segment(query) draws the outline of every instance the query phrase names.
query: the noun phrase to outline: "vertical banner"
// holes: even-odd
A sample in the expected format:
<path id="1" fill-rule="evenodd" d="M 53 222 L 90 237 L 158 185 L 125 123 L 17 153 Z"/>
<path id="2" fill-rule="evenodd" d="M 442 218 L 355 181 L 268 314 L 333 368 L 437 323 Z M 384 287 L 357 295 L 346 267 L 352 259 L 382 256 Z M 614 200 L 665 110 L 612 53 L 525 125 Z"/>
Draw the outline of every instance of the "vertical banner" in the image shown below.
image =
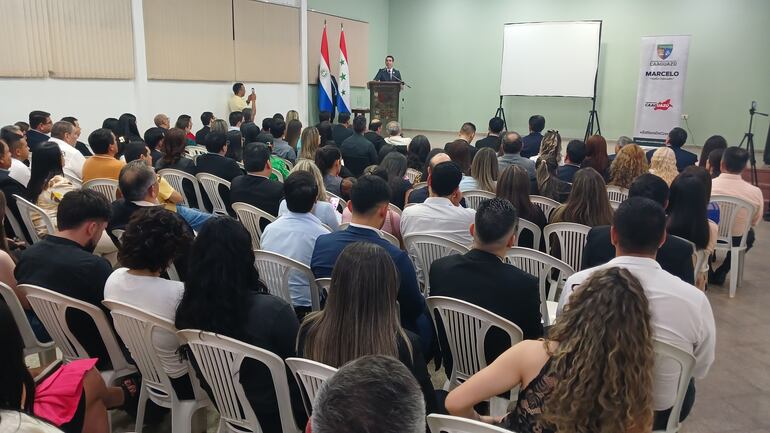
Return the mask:
<path id="1" fill-rule="evenodd" d="M 634 137 L 636 142 L 652 144 L 664 142 L 670 130 L 680 125 L 684 96 L 684 88 L 689 50 L 690 36 L 655 36 L 653 37 L 643 37 L 641 41 L 641 59 L 636 106 Z"/>

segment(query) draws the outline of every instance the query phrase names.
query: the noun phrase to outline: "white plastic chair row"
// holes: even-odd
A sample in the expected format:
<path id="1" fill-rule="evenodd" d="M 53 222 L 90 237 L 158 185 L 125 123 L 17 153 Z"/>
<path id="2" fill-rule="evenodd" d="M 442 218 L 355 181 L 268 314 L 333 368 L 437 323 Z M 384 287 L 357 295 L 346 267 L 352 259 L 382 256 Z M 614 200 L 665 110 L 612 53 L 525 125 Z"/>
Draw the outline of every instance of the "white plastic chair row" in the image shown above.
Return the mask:
<path id="1" fill-rule="evenodd" d="M 96 191 L 104 195 L 111 202 L 117 200 L 117 192 L 119 188 L 118 181 L 113 179 L 97 178 L 98 179 L 93 179 L 83 183 L 81 188 L 90 189 Z"/>
<path id="2" fill-rule="evenodd" d="M 422 281 L 423 285 L 423 293 L 426 297 L 430 292 L 430 280 L 429 276 L 432 263 L 440 258 L 455 254 L 464 254 L 468 252 L 469 248 L 453 241 L 436 235 L 424 234 L 412 234 L 404 237 L 404 243 L 407 251 Z"/>
<path id="3" fill-rule="evenodd" d="M 195 177 L 199 181 L 207 195 L 212 205 L 212 213 L 220 215 L 229 215 L 225 201 L 220 194 L 219 187 L 224 186 L 229 190 L 232 184 L 228 181 L 208 173 L 198 173 Z"/>
<path id="4" fill-rule="evenodd" d="M 629 194 L 629 189 L 623 188 L 613 185 L 608 185 L 606 188 L 609 201 L 613 204 L 618 205 L 627 199 Z"/>
<path id="5" fill-rule="evenodd" d="M 196 177 L 188 173 L 181 170 L 166 168 L 158 171 L 158 174 L 163 178 L 171 185 L 173 189 L 181 194 L 183 199 L 182 204 L 190 208 L 190 199 L 186 196 L 184 186 L 184 181 L 188 181 L 193 185 L 196 202 L 200 210 L 205 210 L 203 199 L 199 183 Z"/>
<path id="6" fill-rule="evenodd" d="M 51 234 L 55 231 L 52 223 L 48 215 L 39 207 L 16 194 L 12 194 L 19 210 L 19 213 L 23 223 L 29 234 L 31 243 L 37 243 L 41 239 L 36 229 L 32 219 L 32 215 L 37 214 L 46 227 L 47 233 Z M 12 214 L 8 213 L 8 215 L 12 218 Z"/>
<path id="7" fill-rule="evenodd" d="M 263 231 L 261 226 L 262 220 L 267 220 L 268 224 L 275 221 L 277 218 L 267 212 L 249 204 L 241 202 L 232 203 L 232 207 L 238 219 L 244 226 L 251 235 L 252 247 L 255 251 L 261 248 L 260 243 Z"/>
<path id="8" fill-rule="evenodd" d="M 513 247 L 508 250 L 505 261 L 539 279 L 538 280 L 541 306 L 541 314 L 545 327 L 554 324 L 560 291 L 567 278 L 575 273 L 574 269 L 567 264 L 549 255 L 536 250 L 522 247 Z M 555 279 L 553 275 L 554 270 L 558 272 Z"/>
<path id="9" fill-rule="evenodd" d="M 258 270 L 260 278 L 266 285 L 270 293 L 292 304 L 291 295 L 289 289 L 289 279 L 291 275 L 298 273 L 307 279 L 309 283 L 312 311 L 320 311 L 320 292 L 313 273 L 307 265 L 280 254 L 262 250 L 254 251 L 255 259 L 254 267 Z"/>
<path id="10" fill-rule="evenodd" d="M 185 152 L 184 156 L 189 157 L 187 158 L 193 159 L 198 156 L 201 155 L 208 153 L 207 149 L 203 146 L 197 145 L 193 145 L 189 146 L 185 146 Z"/>
<path id="11" fill-rule="evenodd" d="M 531 202 L 539 207 L 543 212 L 545 216 L 546 220 L 549 220 L 552 212 L 562 204 L 557 201 L 546 197 L 536 195 L 531 195 L 530 198 Z"/>
<path id="12" fill-rule="evenodd" d="M 463 198 L 465 199 L 466 207 L 472 209 L 477 209 L 481 202 L 488 199 L 495 198 L 495 194 L 484 190 L 470 190 L 463 193 Z"/>
<path id="13" fill-rule="evenodd" d="M 584 247 L 586 243 L 588 233 L 591 227 L 575 223 L 561 222 L 547 225 L 543 230 L 545 241 L 546 251 L 550 256 L 552 253 L 552 236 L 555 236 L 556 242 L 559 246 L 560 250 L 561 260 L 566 263 L 573 269 L 581 269 L 582 257 Z"/>
<path id="14" fill-rule="evenodd" d="M 745 253 L 747 249 L 747 237 L 752 219 L 756 212 L 761 212 L 761 209 L 757 209 L 754 205 L 747 201 L 736 197 L 721 195 L 713 195 L 710 200 L 719 207 L 720 213 L 720 220 L 718 226 L 718 236 L 716 248 L 717 251 L 730 252 L 730 266 L 729 297 L 734 297 L 738 286 L 742 285 Z M 733 233 L 733 227 L 738 214 L 744 216 L 747 221 L 745 229 L 740 233 Z M 733 246 L 733 237 L 739 237 L 740 240 L 737 246 Z"/>

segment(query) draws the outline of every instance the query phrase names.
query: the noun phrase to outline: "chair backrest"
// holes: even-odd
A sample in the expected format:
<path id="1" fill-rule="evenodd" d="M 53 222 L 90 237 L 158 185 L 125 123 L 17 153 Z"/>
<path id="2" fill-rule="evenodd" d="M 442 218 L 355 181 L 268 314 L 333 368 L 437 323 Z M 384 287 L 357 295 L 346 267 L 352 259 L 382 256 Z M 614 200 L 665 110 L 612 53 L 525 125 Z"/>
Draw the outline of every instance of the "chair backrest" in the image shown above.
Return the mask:
<path id="1" fill-rule="evenodd" d="M 677 365 L 680 370 L 675 403 L 671 410 L 665 432 L 670 433 L 678 432 L 680 427 L 680 414 L 689 383 L 692 377 L 692 373 L 695 363 L 695 358 L 690 354 L 676 347 L 655 339 L 654 346 L 657 364 L 664 360 Z"/>
<path id="2" fill-rule="evenodd" d="M 82 188 L 83 184 L 82 180 L 73 175 L 66 172 L 62 172 L 63 176 L 72 183 L 75 187 L 79 189 Z"/>
<path id="3" fill-rule="evenodd" d="M 318 286 L 316 284 L 315 277 L 308 266 L 302 263 L 285 256 L 272 252 L 261 250 L 254 251 L 255 257 L 255 266 L 259 273 L 260 278 L 266 285 L 270 293 L 283 299 L 291 305 L 292 301 L 289 289 L 289 279 L 292 274 L 298 273 L 305 277 L 309 282 L 312 311 L 320 311 L 320 299 Z"/>
<path id="4" fill-rule="evenodd" d="M 13 289 L 4 283 L 0 282 L 0 296 L 8 306 L 10 311 L 19 330 L 24 344 L 24 356 L 26 356 L 54 348 L 55 343 L 51 342 L 43 343 L 38 340 L 33 331 L 21 304 Z"/>
<path id="5" fill-rule="evenodd" d="M 31 238 L 32 243 L 37 243 L 40 239 L 32 219 L 32 214 L 37 214 L 46 227 L 47 233 L 51 234 L 55 232 L 52 222 L 46 213 L 40 208 L 17 194 L 13 194 L 13 198 L 16 202 L 22 220 Z"/>
<path id="6" fill-rule="evenodd" d="M 318 278 L 315 280 L 319 290 L 319 293 L 324 294 L 324 291 L 327 297 L 329 292 L 331 283 L 331 278 L 327 277 L 325 278 Z"/>
<path id="7" fill-rule="evenodd" d="M 534 249 L 539 248 L 542 231 L 538 225 L 528 220 L 519 217 L 518 223 L 517 238 L 517 244 L 518 244 L 522 231 L 527 230 L 531 232 L 533 236 L 533 243 L 532 245 Z"/>
<path id="8" fill-rule="evenodd" d="M 742 248 L 746 246 L 746 235 L 750 227 L 749 223 L 746 224 L 745 230 L 741 233 L 733 233 L 732 229 L 739 214 L 746 215 L 747 222 L 750 222 L 755 212 L 762 211 L 756 209 L 752 203 L 737 197 L 721 195 L 711 195 L 711 202 L 716 204 L 719 207 L 720 215 L 718 226 L 718 243 L 726 243 L 732 247 L 732 237 L 741 237 L 740 246 Z"/>
<path id="9" fill-rule="evenodd" d="M 200 155 L 208 153 L 207 149 L 203 146 L 197 145 L 194 145 L 190 146 L 186 146 L 185 149 L 186 156 L 187 156 L 193 159 L 197 156 Z"/>
<path id="10" fill-rule="evenodd" d="M 629 194 L 629 190 L 628 189 L 613 185 L 609 185 L 606 187 L 608 198 L 611 202 L 621 203 L 627 199 Z"/>
<path id="11" fill-rule="evenodd" d="M 280 158 L 284 163 L 286 167 L 287 170 L 290 171 L 294 168 L 294 164 L 289 160 L 284 158 Z"/>
<path id="12" fill-rule="evenodd" d="M 391 211 L 399 215 L 402 215 L 402 210 L 397 206 L 392 203 L 389 203 L 389 211 Z"/>
<path id="13" fill-rule="evenodd" d="M 232 207 L 238 219 L 244 226 L 251 235 L 252 243 L 252 248 L 255 250 L 260 249 L 260 242 L 262 234 L 262 230 L 261 223 L 263 219 L 268 221 L 268 224 L 276 220 L 277 218 L 270 214 L 254 206 L 241 202 L 232 203 Z"/>
<path id="14" fill-rule="evenodd" d="M 406 172 L 406 176 L 410 183 L 414 184 L 416 179 L 419 177 L 421 177 L 422 173 L 418 170 L 411 168 L 407 168 Z"/>
<path id="15" fill-rule="evenodd" d="M 449 415 L 435 414 L 428 414 L 427 421 L 431 433 L 511 433 L 511 431 L 497 426 L 479 421 Z"/>
<path id="16" fill-rule="evenodd" d="M 185 195 L 184 182 L 185 180 L 189 181 L 193 186 L 196 197 L 196 203 L 198 203 L 199 208 L 203 208 L 203 201 L 199 183 L 195 176 L 181 170 L 167 168 L 158 171 L 158 174 L 162 177 L 172 186 L 175 191 L 179 192 L 183 196 L 183 205 L 190 207 L 190 199 Z"/>
<path id="17" fill-rule="evenodd" d="M 481 202 L 488 199 L 495 198 L 495 194 L 487 191 L 481 190 L 470 190 L 462 193 L 465 200 L 467 207 L 473 209 L 477 209 Z"/>
<path id="18" fill-rule="evenodd" d="M 208 173 L 198 173 L 196 177 L 204 189 L 212 204 L 214 214 L 224 215 L 228 215 L 227 207 L 219 192 L 219 186 L 225 186 L 229 191 L 231 184 L 230 182 Z"/>
<path id="19" fill-rule="evenodd" d="M 543 231 L 547 253 L 551 255 L 551 243 L 552 235 L 556 235 L 557 241 L 560 247 L 561 260 L 566 263 L 574 269 L 581 269 L 582 257 L 583 249 L 585 245 L 588 233 L 592 227 L 574 223 L 561 222 L 547 225 Z"/>
<path id="20" fill-rule="evenodd" d="M 511 340 L 511 347 L 523 340 L 523 333 L 517 325 L 485 309 L 464 301 L 447 297 L 437 296 L 427 297 L 427 303 L 436 327 L 443 326 L 446 334 L 450 352 L 453 360 L 453 370 L 450 378 L 449 389 L 458 386 L 462 380 L 466 380 L 479 371 L 487 366 L 484 342 L 488 332 L 492 327 L 496 327 L 507 333 Z"/>
<path id="21" fill-rule="evenodd" d="M 418 182 L 413 185 L 413 189 L 419 189 L 425 187 L 427 187 L 427 181 L 420 181 L 422 182 Z"/>
<path id="22" fill-rule="evenodd" d="M 538 278 L 541 304 L 541 313 L 545 326 L 551 325 L 550 315 L 548 309 L 548 302 L 554 302 L 559 299 L 557 295 L 559 290 L 568 277 L 575 273 L 575 270 L 567 264 L 549 255 L 536 250 L 523 247 L 513 247 L 508 250 L 505 257 L 506 262 Z"/>
<path id="23" fill-rule="evenodd" d="M 424 293 L 426 297 L 429 292 L 429 276 L 430 268 L 433 262 L 440 258 L 455 254 L 463 254 L 468 252 L 469 248 L 453 241 L 436 235 L 422 234 L 413 234 L 404 237 L 404 242 L 406 249 L 416 268 L 421 271 L 424 285 Z"/>
<path id="24" fill-rule="evenodd" d="M 231 338 L 199 330 L 181 330 L 176 334 L 188 344 L 203 376 L 211 389 L 220 417 L 220 422 L 225 424 L 230 432 L 262 432 L 259 422 L 242 386 L 240 378 L 244 360 L 252 359 L 262 364 L 269 369 L 277 399 L 283 433 L 300 433 L 294 420 L 285 365 L 281 358 L 271 352 L 239 341 Z"/>
<path id="25" fill-rule="evenodd" d="M 111 202 L 117 200 L 117 192 L 119 188 L 118 181 L 113 179 L 97 178 L 98 179 L 93 179 L 83 183 L 83 188 L 90 189 L 101 193 Z"/>
<path id="26" fill-rule="evenodd" d="M 120 247 L 122 243 L 122 237 L 126 230 L 122 229 L 112 229 L 111 233 L 117 242 L 117 246 Z"/>
<path id="27" fill-rule="evenodd" d="M 337 205 L 336 210 L 343 209 L 347 208 L 347 203 L 345 200 L 338 196 L 334 194 L 327 191 L 328 201 L 332 204 L 334 205 L 336 201 Z"/>
<path id="28" fill-rule="evenodd" d="M 310 416 L 314 406 L 315 398 L 322 384 L 337 372 L 337 369 L 321 363 L 307 359 L 299 358 L 287 358 L 285 361 L 292 372 L 303 394 L 303 401 L 307 415 Z"/>
<path id="29" fill-rule="evenodd" d="M 531 202 L 538 206 L 543 212 L 547 221 L 550 219 L 550 215 L 552 211 L 561 205 L 558 201 L 545 197 L 537 195 L 531 195 L 530 198 Z"/>
<path id="30" fill-rule="evenodd" d="M 5 216 L 8 220 L 8 222 L 17 238 L 21 240 L 30 241 L 24 238 L 26 238 L 24 231 L 21 227 L 21 225 L 15 217 L 11 210 L 6 203 L 5 212 Z M 15 200 L 12 196 L 11 199 Z"/>
<path id="31" fill-rule="evenodd" d="M 283 174 L 279 171 L 273 168 L 271 168 L 271 173 L 275 175 L 278 181 L 282 183 L 284 182 Z"/>

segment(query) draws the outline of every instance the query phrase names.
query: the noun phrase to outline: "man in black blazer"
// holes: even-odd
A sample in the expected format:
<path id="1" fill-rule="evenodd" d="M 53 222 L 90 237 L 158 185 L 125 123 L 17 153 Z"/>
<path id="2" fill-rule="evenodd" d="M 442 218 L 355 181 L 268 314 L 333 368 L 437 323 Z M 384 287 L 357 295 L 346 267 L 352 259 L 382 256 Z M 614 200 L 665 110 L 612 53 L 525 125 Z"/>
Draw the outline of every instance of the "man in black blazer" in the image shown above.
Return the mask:
<path id="1" fill-rule="evenodd" d="M 538 282 L 537 278 L 503 261 L 506 252 L 516 241 L 517 212 L 509 201 L 495 198 L 481 202 L 476 212 L 475 221 L 469 229 L 474 239 L 474 249 L 463 255 L 454 255 L 442 258 L 433 263 L 430 270 L 430 295 L 451 297 L 468 302 L 490 311 L 514 323 L 521 328 L 525 339 L 535 339 L 543 336 Z M 512 345 L 510 339 L 501 331 L 493 328 L 485 346 L 486 359 L 491 361 Z M 451 370 L 451 362 L 443 329 L 439 327 L 439 336 L 446 366 Z"/>
<path id="2" fill-rule="evenodd" d="M 571 184 L 577 171 L 580 170 L 580 165 L 585 158 L 585 153 L 586 151 L 584 142 L 580 140 L 572 140 L 567 144 L 565 161 L 564 165 L 558 167 L 557 172 L 557 177 L 563 181 Z"/>
<path id="3" fill-rule="evenodd" d="M 400 71 L 393 68 L 394 61 L 394 57 L 391 55 L 387 55 L 385 61 L 385 68 L 379 69 L 379 70 L 373 80 L 376 81 L 396 81 L 400 82 L 403 81 L 401 77 Z"/>
<path id="4" fill-rule="evenodd" d="M 376 153 L 380 151 L 380 150 L 386 143 L 384 139 L 380 134 L 382 123 L 378 118 L 374 118 L 370 120 L 368 131 L 364 135 L 365 138 L 371 142 L 374 145 Z"/>
<path id="5" fill-rule="evenodd" d="M 5 229 L 7 233 L 23 240 L 29 240 L 30 238 L 22 221 L 19 210 L 13 195 L 15 194 L 26 198 L 26 187 L 15 179 L 11 177 L 9 169 L 12 163 L 12 158 L 10 150 L 6 142 L 0 140 L 0 168 L 0 190 L 5 196 L 6 203 L 8 208 L 19 224 L 23 233 L 14 233 L 7 219 L 5 221 Z"/>
<path id="6" fill-rule="evenodd" d="M 350 121 L 351 115 L 349 112 L 339 113 L 338 120 L 339 123 L 332 125 L 332 137 L 334 142 L 339 145 L 346 139 L 353 135 L 353 132 L 350 128 Z"/>
<path id="7" fill-rule="evenodd" d="M 689 284 L 694 284 L 694 269 L 692 261 L 693 247 L 683 240 L 667 234 L 665 243 L 658 250 L 656 260 L 664 270 L 678 277 Z M 582 269 L 588 269 L 608 262 L 615 257 L 615 249 L 610 240 L 610 226 L 596 226 L 589 231 L 583 252 L 582 263 Z M 668 203 L 669 188 L 663 179 L 648 173 L 640 176 L 634 181 L 629 189 L 629 197 L 637 196 L 652 199 L 666 208 Z"/>
<path id="8" fill-rule="evenodd" d="M 228 149 L 228 143 L 226 134 L 219 132 L 210 132 L 206 138 L 205 143 L 208 153 L 201 155 L 196 158 L 196 165 L 199 173 L 208 173 L 218 177 L 227 181 L 231 181 L 244 173 L 234 160 L 225 156 Z M 230 207 L 231 203 L 230 199 L 229 190 L 221 185 L 219 189 L 220 196 L 226 205 L 229 213 L 234 216 Z M 204 200 L 208 209 L 211 209 L 210 200 L 207 195 L 204 195 Z"/>
<path id="9" fill-rule="evenodd" d="M 365 168 L 370 165 L 377 165 L 379 160 L 373 144 L 363 136 L 366 126 L 366 118 L 363 116 L 357 116 L 353 122 L 353 134 L 342 142 L 340 149 L 345 166 L 350 170 L 354 177 L 358 177 L 362 175 Z M 340 118 L 341 116 L 346 113 L 340 113 Z"/>
<path id="10" fill-rule="evenodd" d="M 216 119 L 212 112 L 207 111 L 202 113 L 200 118 L 203 126 L 201 129 L 196 132 L 196 144 L 200 145 L 204 145 L 206 136 L 210 133 L 210 123 Z"/>
<path id="11" fill-rule="evenodd" d="M 500 135 L 504 128 L 504 123 L 502 119 L 498 117 L 490 119 L 488 126 L 488 135 L 484 138 L 476 141 L 475 146 L 477 150 L 479 150 L 485 147 L 489 147 L 497 153 L 500 151 L 501 139 Z"/>
<path id="12" fill-rule="evenodd" d="M 37 110 L 29 113 L 29 120 L 30 128 L 27 132 L 27 140 L 30 151 L 34 153 L 39 148 L 41 144 L 50 140 L 50 134 L 53 124 L 50 113 Z"/>
<path id="13" fill-rule="evenodd" d="M 248 143 L 244 150 L 244 164 L 247 174 L 236 177 L 231 183 L 230 197 L 233 202 L 243 202 L 249 204 L 277 217 L 280 203 L 284 196 L 283 184 L 269 179 L 272 167 L 270 163 L 271 149 L 263 143 Z"/>

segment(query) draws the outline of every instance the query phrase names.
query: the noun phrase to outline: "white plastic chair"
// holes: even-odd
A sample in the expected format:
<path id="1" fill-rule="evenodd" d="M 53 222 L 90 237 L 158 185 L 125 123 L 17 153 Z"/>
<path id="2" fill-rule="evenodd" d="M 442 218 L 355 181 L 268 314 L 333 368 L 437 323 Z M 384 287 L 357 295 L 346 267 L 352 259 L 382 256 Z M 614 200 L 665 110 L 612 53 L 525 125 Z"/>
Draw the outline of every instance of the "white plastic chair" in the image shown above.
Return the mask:
<path id="1" fill-rule="evenodd" d="M 609 201 L 619 204 L 626 200 L 629 194 L 629 190 L 628 189 L 613 185 L 607 185 L 606 189 L 607 191 Z"/>
<path id="2" fill-rule="evenodd" d="M 270 293 L 283 299 L 290 304 L 293 304 L 289 288 L 289 279 L 292 274 L 300 273 L 309 282 L 312 311 L 320 311 L 320 298 L 318 286 L 315 281 L 315 277 L 308 266 L 300 262 L 279 254 L 262 250 L 254 251 L 255 261 L 254 265 L 258 271 L 260 278 L 266 285 Z"/>
<path id="3" fill-rule="evenodd" d="M 6 204 L 5 211 L 5 216 L 8 220 L 8 222 L 17 238 L 21 240 L 27 241 L 31 244 L 32 242 L 26 238 L 25 234 L 21 227 L 21 225 L 15 217 L 8 206 Z"/>
<path id="4" fill-rule="evenodd" d="M 197 145 L 193 145 L 191 146 L 186 146 L 185 149 L 185 156 L 187 156 L 192 159 L 200 155 L 208 153 L 207 149 L 203 146 Z"/>
<path id="5" fill-rule="evenodd" d="M 544 325 L 549 326 L 554 323 L 559 299 L 558 292 L 568 277 L 576 272 L 567 264 L 549 255 L 536 250 L 523 247 L 511 247 L 506 254 L 506 262 L 538 278 L 541 304 L 541 313 Z M 554 279 L 552 271 L 557 269 L 558 275 Z"/>
<path id="6" fill-rule="evenodd" d="M 526 230 L 530 231 L 533 235 L 533 243 L 532 245 L 533 249 L 538 249 L 540 244 L 540 240 L 542 235 L 542 231 L 538 225 L 532 222 L 522 218 L 519 218 L 518 222 L 517 239 L 517 244 L 518 244 L 522 231 Z"/>
<path id="7" fill-rule="evenodd" d="M 291 402 L 285 364 L 280 357 L 268 351 L 231 338 L 199 330 L 181 330 L 176 334 L 188 344 L 204 378 L 211 389 L 220 417 L 217 433 L 234 432 L 248 432 L 261 433 L 262 429 L 240 382 L 240 373 L 244 360 L 252 359 L 264 365 L 269 369 L 277 399 L 283 433 L 301 433 L 295 424 Z"/>
<path id="8" fill-rule="evenodd" d="M 700 260 L 698 252 L 695 243 L 689 240 L 679 236 L 668 234 L 670 236 L 688 244 L 692 249 L 692 253 L 695 264 L 693 269 L 694 273 L 693 277 L 693 281 L 696 281 L 700 272 L 698 265 L 698 261 Z M 703 265 L 703 263 L 700 263 L 701 268 Z M 702 252 L 705 254 L 705 251 Z"/>
<path id="9" fill-rule="evenodd" d="M 244 226 L 251 235 L 252 243 L 252 248 L 255 250 L 260 249 L 260 243 L 262 232 L 261 223 L 263 219 L 268 221 L 268 224 L 276 220 L 276 217 L 254 206 L 241 202 L 232 203 L 232 207 L 238 219 Z"/>
<path id="10" fill-rule="evenodd" d="M 183 205 L 190 207 L 190 201 L 185 194 L 184 181 L 188 181 L 193 185 L 196 201 L 200 210 L 205 210 L 203 199 L 199 183 L 196 177 L 188 173 L 181 170 L 167 168 L 158 171 L 158 174 L 163 178 L 171 185 L 173 189 L 181 194 L 183 198 Z"/>
<path id="11" fill-rule="evenodd" d="M 273 168 L 271 168 L 271 173 L 275 175 L 278 181 L 282 183 L 284 182 L 283 174 L 279 171 Z"/>
<path id="12" fill-rule="evenodd" d="M 90 189 L 101 193 L 111 202 L 117 200 L 117 192 L 119 188 L 118 181 L 112 179 L 99 178 L 93 179 L 83 183 L 83 188 Z"/>
<path id="13" fill-rule="evenodd" d="M 335 210 L 341 207 L 343 209 L 347 207 L 347 201 L 336 195 L 327 191 L 328 201 L 333 204 L 335 202 L 331 200 L 335 199 L 336 200 L 338 204 L 336 205 L 338 206 Z"/>
<path id="14" fill-rule="evenodd" d="M 718 226 L 718 237 L 716 246 L 716 250 L 731 253 L 729 298 L 734 297 L 738 286 L 742 285 L 744 262 L 744 256 L 747 248 L 746 241 L 753 215 L 761 210 L 756 209 L 753 204 L 747 201 L 736 197 L 721 195 L 712 195 L 711 202 L 717 204 L 720 210 L 720 220 Z M 747 223 L 745 229 L 742 233 L 731 233 L 736 217 L 740 214 L 746 215 Z M 733 246 L 732 237 L 740 237 L 740 241 L 738 246 Z"/>
<path id="15" fill-rule="evenodd" d="M 676 398 L 669 417 L 666 429 L 661 431 L 656 430 L 655 433 L 665 432 L 668 433 L 674 433 L 678 432 L 681 426 L 679 420 L 682 407 L 688 386 L 692 377 L 692 373 L 696 360 L 692 355 L 674 346 L 655 339 L 654 347 L 656 358 L 655 363 L 660 364 L 663 362 L 673 363 L 678 366 L 680 370 Z"/>
<path id="16" fill-rule="evenodd" d="M 431 433 L 511 433 L 511 431 L 503 428 L 479 421 L 449 415 L 433 414 L 427 415 L 427 422 L 430 429 Z"/>
<path id="17" fill-rule="evenodd" d="M 337 369 L 327 365 L 312 360 L 292 357 L 285 360 L 288 366 L 302 391 L 303 401 L 307 415 L 311 416 L 316 396 L 322 384 L 336 373 Z"/>
<path id="18" fill-rule="evenodd" d="M 472 209 L 477 209 L 481 202 L 488 199 L 495 198 L 495 194 L 482 190 L 470 190 L 462 193 L 464 200 L 465 198 L 466 207 Z"/>
<path id="19" fill-rule="evenodd" d="M 122 237 L 126 230 L 122 229 L 112 229 L 111 233 L 118 242 L 118 248 L 120 248 L 120 244 L 122 243 Z"/>
<path id="20" fill-rule="evenodd" d="M 45 226 L 48 234 L 53 234 L 55 230 L 49 216 L 39 207 L 28 201 L 17 194 L 13 194 L 13 197 L 16 202 L 22 220 L 31 238 L 32 243 L 36 243 L 41 239 L 35 227 L 32 217 L 33 214 L 37 214 L 41 219 Z"/>
<path id="21" fill-rule="evenodd" d="M 406 249 L 418 272 L 418 278 L 422 273 L 423 290 L 425 297 L 429 294 L 430 285 L 429 276 L 430 268 L 433 262 L 440 258 L 455 254 L 464 254 L 468 252 L 469 248 L 453 241 L 436 235 L 422 234 L 412 234 L 404 237 L 404 242 Z"/>
<path id="22" fill-rule="evenodd" d="M 178 356 L 175 352 L 163 353 L 153 342 L 153 337 L 156 333 L 165 332 L 176 338 L 176 329 L 170 321 L 121 302 L 105 300 L 101 302 L 109 309 L 116 330 L 128 348 L 142 376 L 142 381 L 136 419 L 136 433 L 142 433 L 146 405 L 148 398 L 159 406 L 171 409 L 172 433 L 188 433 L 192 431 L 193 416 L 198 409 L 210 406 L 211 402 L 198 383 L 196 375 L 192 369 L 187 369 L 192 386 L 195 398 L 188 400 L 179 400 L 164 367 L 164 363 L 161 356 L 168 360 Z"/>
<path id="23" fill-rule="evenodd" d="M 543 212 L 547 221 L 550 219 L 550 215 L 554 209 L 558 208 L 562 204 L 557 201 L 549 198 L 537 195 L 531 195 L 530 198 L 531 202 L 538 206 Z"/>
<path id="24" fill-rule="evenodd" d="M 397 206 L 392 203 L 389 203 L 389 211 L 391 211 L 399 215 L 402 215 L 402 210 Z"/>
<path id="25" fill-rule="evenodd" d="M 219 192 L 219 186 L 223 184 L 229 191 L 231 184 L 230 182 L 208 173 L 198 173 L 196 177 L 202 186 L 208 196 L 213 208 L 212 213 L 220 215 L 228 215 L 227 207 Z"/>
<path id="26" fill-rule="evenodd" d="M 62 172 L 63 176 L 73 184 L 76 188 L 81 189 L 83 185 L 83 183 L 81 179 L 73 175 L 66 172 Z"/>
<path id="27" fill-rule="evenodd" d="M 36 314 L 62 353 L 65 361 L 92 357 L 73 334 L 66 320 L 66 312 L 70 309 L 78 310 L 88 315 L 93 321 L 104 344 L 113 369 L 100 371 L 102 377 L 107 385 L 113 385 L 117 379 L 136 372 L 136 368 L 127 361 L 121 349 L 105 313 L 99 308 L 93 305 L 58 293 L 41 287 L 27 284 L 21 284 L 17 287 L 24 293 Z"/>
<path id="28" fill-rule="evenodd" d="M 37 354 L 39 358 L 41 367 L 56 359 L 55 343 L 53 341 L 47 342 L 41 342 L 37 339 L 24 311 L 22 305 L 12 288 L 5 284 L 0 282 L 0 295 L 8 306 L 21 335 L 24 345 L 23 353 L 25 357 L 30 355 Z"/>
<path id="29" fill-rule="evenodd" d="M 410 183 L 414 184 L 417 178 L 421 177 L 422 173 L 418 170 L 411 168 L 407 168 L 406 172 L 406 176 Z"/>
<path id="30" fill-rule="evenodd" d="M 543 231 L 545 239 L 546 253 L 551 254 L 552 247 L 551 243 L 552 235 L 556 235 L 557 242 L 560 247 L 561 260 L 574 269 L 581 269 L 582 257 L 583 249 L 586 243 L 588 233 L 591 227 L 580 224 L 563 222 L 546 225 Z"/>

